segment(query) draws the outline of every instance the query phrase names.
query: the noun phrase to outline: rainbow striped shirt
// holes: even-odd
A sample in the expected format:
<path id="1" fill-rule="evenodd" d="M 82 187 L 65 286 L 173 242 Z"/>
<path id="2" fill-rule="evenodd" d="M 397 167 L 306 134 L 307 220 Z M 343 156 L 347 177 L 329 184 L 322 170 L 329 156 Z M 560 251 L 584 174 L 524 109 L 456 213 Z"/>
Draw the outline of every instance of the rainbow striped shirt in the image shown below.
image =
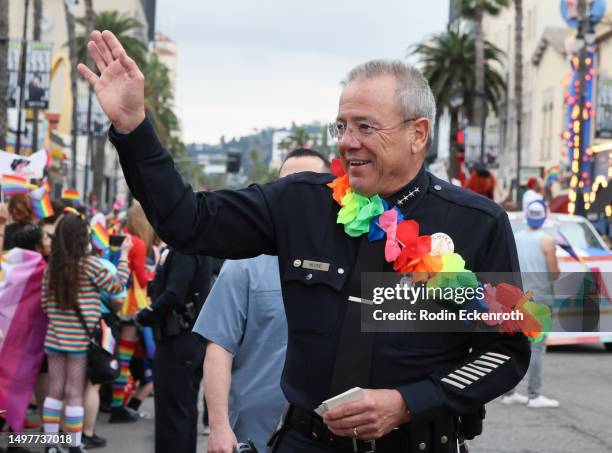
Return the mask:
<path id="1" fill-rule="evenodd" d="M 102 300 L 101 291 L 105 291 L 111 294 L 117 294 L 124 291 L 129 275 L 129 270 L 125 261 L 120 261 L 115 277 L 95 256 L 86 256 L 81 259 L 80 264 L 78 296 L 78 301 L 82 315 L 90 331 L 95 328 L 102 314 Z M 89 339 L 77 314 L 73 309 L 61 309 L 55 302 L 53 293 L 48 286 L 48 274 L 45 275 L 42 293 L 42 308 L 48 314 L 49 322 L 45 342 L 45 348 L 66 352 L 87 352 Z"/>

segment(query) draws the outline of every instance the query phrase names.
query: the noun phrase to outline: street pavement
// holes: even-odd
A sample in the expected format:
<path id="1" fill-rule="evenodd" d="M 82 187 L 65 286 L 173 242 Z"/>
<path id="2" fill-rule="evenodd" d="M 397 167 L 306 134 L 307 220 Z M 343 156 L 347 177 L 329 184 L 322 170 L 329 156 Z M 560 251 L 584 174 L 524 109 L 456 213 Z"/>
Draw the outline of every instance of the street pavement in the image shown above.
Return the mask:
<path id="1" fill-rule="evenodd" d="M 103 453 L 154 453 L 154 421 L 153 416 L 154 410 L 153 399 L 152 397 L 142 403 L 140 412 L 152 416 L 149 418 L 144 418 L 135 423 L 121 424 L 107 424 L 109 414 L 100 414 L 96 428 L 96 433 L 100 436 L 107 439 L 107 447 L 88 451 L 93 451 Z M 204 435 L 201 413 L 202 408 L 200 406 L 200 414 L 198 426 L 198 453 L 205 453 L 207 448 L 207 441 L 208 437 Z M 177 451 L 172 453 L 182 453 Z"/>
<path id="2" fill-rule="evenodd" d="M 470 452 L 487 453 L 607 453 L 612 452 L 612 353 L 604 351 L 601 346 L 589 345 L 550 348 L 544 357 L 543 394 L 559 400 L 562 405 L 556 409 L 532 409 L 522 406 L 504 406 L 496 400 L 487 405 L 487 412 L 483 435 L 470 443 Z M 527 395 L 526 380 L 518 387 L 521 394 Z"/>
<path id="3" fill-rule="evenodd" d="M 471 453 L 612 453 L 612 353 L 606 351 L 599 345 L 574 346 L 558 347 L 549 350 L 545 357 L 543 394 L 560 400 L 562 406 L 557 409 L 532 409 L 522 406 L 505 406 L 494 400 L 487 407 L 487 415 L 484 426 L 484 434 L 469 443 Z M 94 450 L 103 453 L 152 453 L 154 449 L 154 422 L 153 418 L 143 419 L 136 423 L 113 425 L 107 424 L 108 414 L 100 414 L 96 432 L 109 441 L 106 448 Z M 199 422 L 198 453 L 206 451 L 207 437 L 202 434 L 202 426 Z M 153 415 L 153 402 L 151 398 L 144 402 L 141 410 Z M 526 395 L 526 384 L 520 383 L 519 391 Z"/>

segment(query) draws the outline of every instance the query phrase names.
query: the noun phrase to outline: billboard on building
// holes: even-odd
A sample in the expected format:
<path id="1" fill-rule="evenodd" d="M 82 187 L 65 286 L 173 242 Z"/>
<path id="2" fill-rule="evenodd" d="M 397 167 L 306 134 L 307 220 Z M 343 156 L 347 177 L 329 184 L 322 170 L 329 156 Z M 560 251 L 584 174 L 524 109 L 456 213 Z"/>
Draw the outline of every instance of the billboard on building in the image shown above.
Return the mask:
<path id="1" fill-rule="evenodd" d="M 610 170 L 612 167 L 612 150 L 606 150 L 594 153 L 593 176 L 594 181 L 597 177 L 602 177 L 606 180 L 610 179 Z"/>
<path id="2" fill-rule="evenodd" d="M 612 79 L 600 76 L 597 82 L 597 100 L 595 120 L 595 138 L 612 138 Z"/>
<path id="3" fill-rule="evenodd" d="M 7 67 L 9 75 L 8 90 L 8 107 L 14 108 L 18 107 L 20 94 L 19 89 L 19 66 L 21 50 L 21 42 L 17 40 L 12 40 L 9 42 Z"/>
<path id="4" fill-rule="evenodd" d="M 50 78 L 50 73 L 52 57 L 52 43 L 35 41 L 28 42 L 26 65 L 25 96 L 25 108 L 34 108 L 47 109 L 49 104 Z"/>
<path id="5" fill-rule="evenodd" d="M 465 150 L 465 160 L 466 164 L 473 164 L 481 162 L 482 142 L 482 130 L 480 127 L 470 126 L 464 130 Z M 485 127 L 485 132 L 484 163 L 488 168 L 496 168 L 498 164 L 499 148 L 499 129 L 497 124 L 490 124 Z"/>
<path id="6" fill-rule="evenodd" d="M 107 117 L 99 103 L 99 102 L 96 96 L 92 94 L 91 98 L 92 102 L 91 107 L 91 117 L 90 128 L 93 135 L 97 137 L 106 135 L 109 126 Z M 77 130 L 79 135 L 87 135 L 87 125 L 88 101 L 89 93 L 79 95 L 77 106 Z"/>

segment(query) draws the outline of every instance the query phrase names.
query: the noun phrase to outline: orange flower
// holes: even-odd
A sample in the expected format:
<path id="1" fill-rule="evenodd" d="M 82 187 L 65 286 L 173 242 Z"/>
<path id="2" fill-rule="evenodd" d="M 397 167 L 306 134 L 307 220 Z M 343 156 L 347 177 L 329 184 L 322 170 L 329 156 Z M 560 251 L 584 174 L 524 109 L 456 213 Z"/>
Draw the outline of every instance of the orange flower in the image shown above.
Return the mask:
<path id="1" fill-rule="evenodd" d="M 424 256 L 429 254 L 431 250 L 431 236 L 419 236 L 419 226 L 417 222 L 413 220 L 404 220 L 398 224 L 396 235 L 402 246 L 402 249 L 394 264 L 394 270 L 404 273 L 408 272 L 412 272 Z"/>
<path id="2" fill-rule="evenodd" d="M 333 191 L 333 198 L 338 204 L 342 206 L 341 200 L 343 199 L 348 189 L 350 189 L 348 175 L 341 176 L 343 177 L 338 177 L 331 182 L 327 184 Z"/>
<path id="3" fill-rule="evenodd" d="M 440 256 L 432 256 L 430 253 L 420 258 L 413 261 L 417 261 L 414 266 L 413 273 L 413 282 L 427 282 L 432 276 L 441 271 L 443 266 L 442 261 Z"/>

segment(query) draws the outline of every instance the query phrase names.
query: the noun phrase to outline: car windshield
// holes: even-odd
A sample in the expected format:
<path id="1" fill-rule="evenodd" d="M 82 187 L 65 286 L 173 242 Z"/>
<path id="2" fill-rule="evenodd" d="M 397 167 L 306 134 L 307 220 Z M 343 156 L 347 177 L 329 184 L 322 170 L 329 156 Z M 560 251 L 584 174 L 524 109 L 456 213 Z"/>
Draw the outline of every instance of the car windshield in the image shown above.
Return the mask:
<path id="1" fill-rule="evenodd" d="M 585 223 L 581 222 L 561 222 L 559 225 L 560 232 L 565 236 L 570 244 L 575 248 L 585 249 L 588 248 L 594 248 L 603 250 L 602 246 L 595 236 Z"/>
<path id="2" fill-rule="evenodd" d="M 552 222 L 547 222 L 543 229 L 546 233 L 554 237 L 560 232 L 574 248 L 584 249 L 589 248 L 604 250 L 600 242 L 584 222 L 560 222 L 556 221 Z M 527 227 L 523 220 L 514 220 L 510 223 L 515 234 Z"/>

